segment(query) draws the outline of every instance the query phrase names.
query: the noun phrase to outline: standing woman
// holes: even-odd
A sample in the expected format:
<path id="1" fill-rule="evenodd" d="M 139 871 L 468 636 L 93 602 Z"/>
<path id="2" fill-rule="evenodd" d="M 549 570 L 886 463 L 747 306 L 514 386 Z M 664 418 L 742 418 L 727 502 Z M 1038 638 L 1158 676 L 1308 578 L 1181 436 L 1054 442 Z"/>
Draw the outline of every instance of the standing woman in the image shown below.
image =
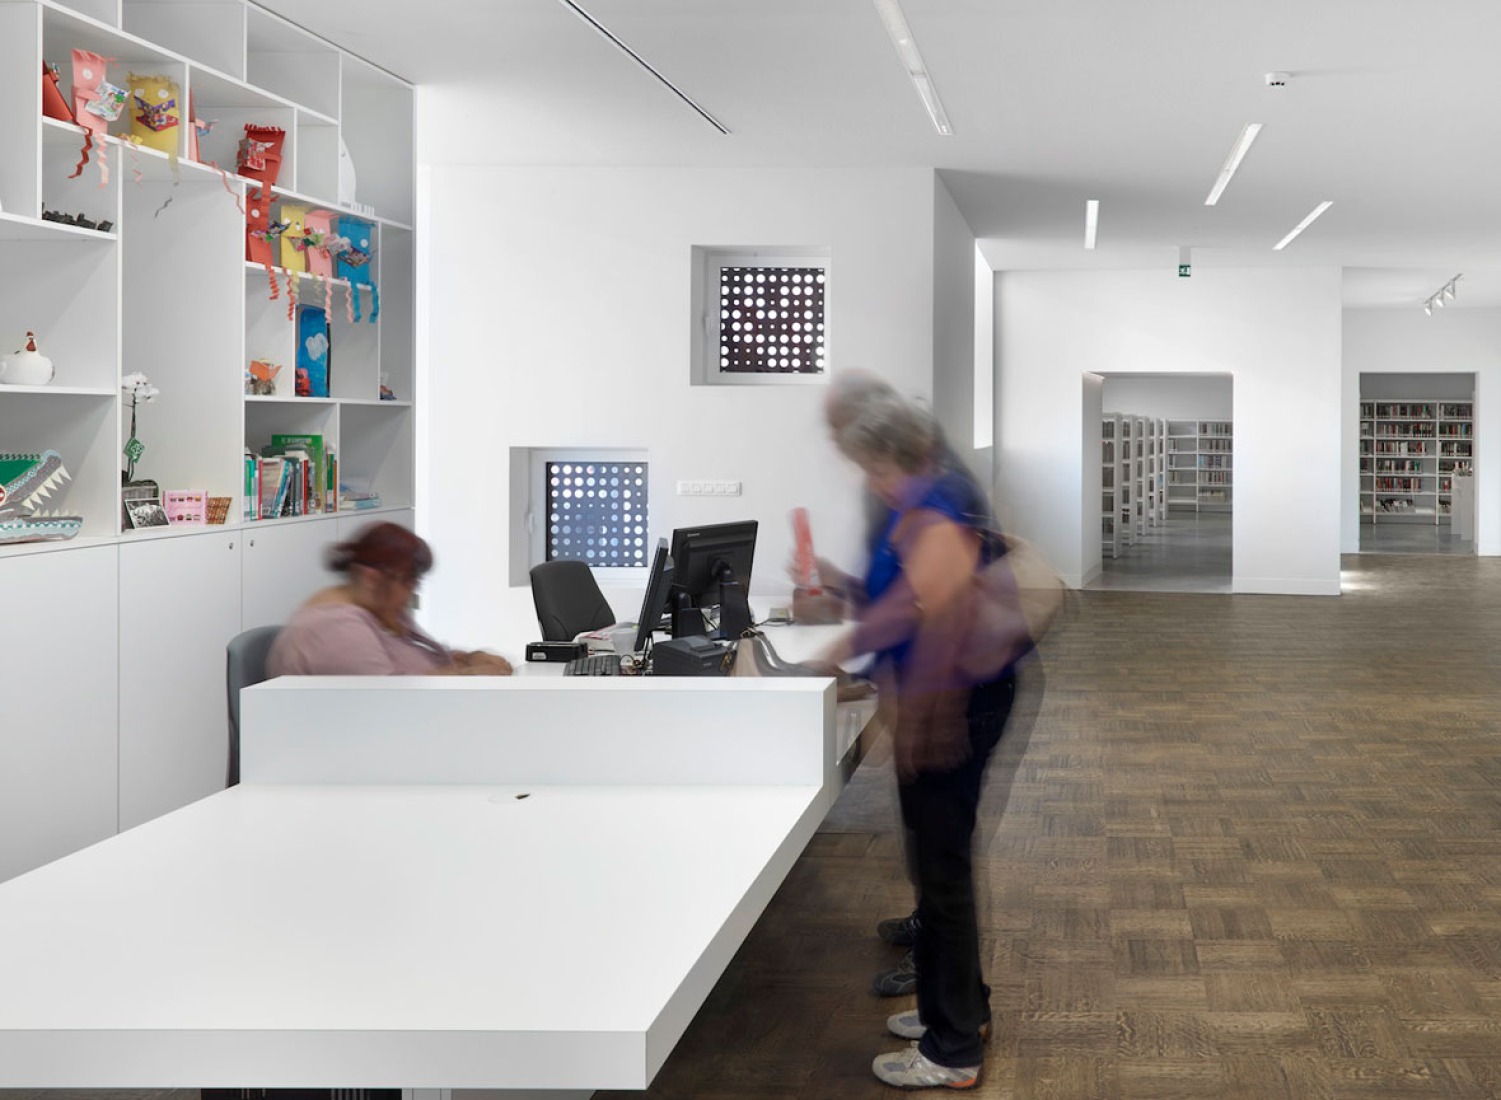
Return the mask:
<path id="1" fill-rule="evenodd" d="M 988 991 L 981 972 L 971 847 L 986 764 L 1002 733 L 1016 690 L 1011 668 L 982 684 L 971 683 L 958 671 L 958 658 L 967 636 L 975 572 L 989 560 L 983 532 L 989 510 L 971 480 L 933 463 L 935 428 L 927 413 L 894 396 L 870 403 L 834 434 L 837 447 L 864 470 L 867 487 L 889 505 L 890 514 L 874 547 L 865 583 L 868 605 L 856 630 L 824 657 L 837 664 L 866 653 L 876 654 L 880 681 L 895 688 L 894 745 L 903 822 L 910 835 L 918 887 L 917 1012 L 892 1015 L 887 1025 L 898 1036 L 920 1040 L 906 1050 L 877 1057 L 872 1069 L 883 1082 L 903 1088 L 969 1088 L 977 1084 L 983 1061 L 982 1031 L 989 1022 Z"/>

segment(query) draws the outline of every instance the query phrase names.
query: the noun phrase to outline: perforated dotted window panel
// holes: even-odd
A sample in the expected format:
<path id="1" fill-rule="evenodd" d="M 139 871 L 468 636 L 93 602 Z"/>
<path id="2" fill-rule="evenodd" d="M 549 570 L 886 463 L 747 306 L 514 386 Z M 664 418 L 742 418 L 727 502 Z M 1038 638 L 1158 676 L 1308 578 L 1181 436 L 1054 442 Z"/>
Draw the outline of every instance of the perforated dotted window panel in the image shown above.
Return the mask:
<path id="1" fill-rule="evenodd" d="M 548 529 L 546 543 L 546 560 L 575 559 L 600 567 L 648 567 L 651 559 L 647 549 L 648 513 L 648 465 L 643 462 L 550 462 L 546 463 Z"/>
<path id="2" fill-rule="evenodd" d="M 724 267 L 720 269 L 720 340 L 719 368 L 722 373 L 817 374 L 825 370 L 825 270 L 818 267 Z"/>

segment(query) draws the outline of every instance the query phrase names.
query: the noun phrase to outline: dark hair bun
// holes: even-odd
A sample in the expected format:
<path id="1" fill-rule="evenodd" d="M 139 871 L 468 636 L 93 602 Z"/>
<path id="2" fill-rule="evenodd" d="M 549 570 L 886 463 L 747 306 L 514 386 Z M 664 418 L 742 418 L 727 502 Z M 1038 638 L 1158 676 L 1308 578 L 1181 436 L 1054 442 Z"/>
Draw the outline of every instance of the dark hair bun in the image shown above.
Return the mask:
<path id="1" fill-rule="evenodd" d="M 362 528 L 354 539 L 332 546 L 327 553 L 328 567 L 337 573 L 346 573 L 354 566 L 364 566 L 388 573 L 420 577 L 431 569 L 434 555 L 426 541 L 404 527 L 391 522 L 378 522 Z"/>

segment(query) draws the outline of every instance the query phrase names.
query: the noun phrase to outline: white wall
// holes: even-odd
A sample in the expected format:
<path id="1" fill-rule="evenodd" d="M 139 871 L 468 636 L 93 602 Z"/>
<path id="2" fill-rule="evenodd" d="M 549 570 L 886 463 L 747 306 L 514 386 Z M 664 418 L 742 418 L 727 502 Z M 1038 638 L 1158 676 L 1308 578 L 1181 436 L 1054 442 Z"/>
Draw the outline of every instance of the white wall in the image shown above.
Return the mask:
<path id="1" fill-rule="evenodd" d="M 808 506 L 819 551 L 852 564 L 859 541 L 858 477 L 829 446 L 821 417 L 822 386 L 689 386 L 691 246 L 813 245 L 832 249 L 828 304 L 834 370 L 858 365 L 882 373 L 905 392 L 932 398 L 934 184 L 931 170 L 830 170 L 516 167 L 434 164 L 426 166 L 426 453 L 420 457 L 430 476 L 420 527 L 433 542 L 439 563 L 424 593 L 424 620 L 444 640 L 470 645 L 513 632 L 516 617 L 535 630 L 528 591 L 508 587 L 512 495 L 505 464 L 509 447 L 576 446 L 645 448 L 650 452 L 652 537 L 684 524 L 754 518 L 762 522 L 752 592 L 787 591 L 791 506 Z M 738 498 L 676 497 L 675 483 L 686 478 L 740 480 L 745 492 Z M 423 113 L 470 108 L 439 90 L 422 97 Z M 629 601 L 616 614 L 633 617 Z"/>
<path id="2" fill-rule="evenodd" d="M 1232 384 L 1229 376 L 1107 375 L 1104 380 L 1103 399 L 1105 411 L 1126 413 L 1155 418 L 1181 420 L 1232 420 Z"/>
<path id="3" fill-rule="evenodd" d="M 1233 591 L 1331 595 L 1339 593 L 1339 431 L 1341 403 L 1341 277 L 1334 269 L 1207 270 L 1191 279 L 1178 279 L 1173 271 L 1085 272 L 1002 272 L 997 278 L 997 487 L 1005 523 L 1038 543 L 1072 584 L 1083 581 L 1087 546 L 1099 544 L 1097 529 L 1082 525 L 1082 403 L 1085 373 L 1227 373 L 1233 376 L 1236 465 Z"/>
<path id="4" fill-rule="evenodd" d="M 1341 544 L 1348 553 L 1359 547 L 1358 457 L 1358 408 L 1361 373 L 1444 374 L 1475 372 L 1475 481 L 1478 554 L 1501 555 L 1501 511 L 1496 496 L 1501 483 L 1501 309 L 1446 309 L 1429 318 L 1416 306 L 1405 309 L 1352 309 L 1344 312 L 1343 391 L 1341 399 Z"/>
<path id="5" fill-rule="evenodd" d="M 978 367 L 975 322 L 976 249 L 974 235 L 938 174 L 933 175 L 934 198 L 933 265 L 934 274 L 933 411 L 952 449 L 965 460 L 987 492 L 991 487 L 991 448 L 975 448 L 975 374 Z"/>

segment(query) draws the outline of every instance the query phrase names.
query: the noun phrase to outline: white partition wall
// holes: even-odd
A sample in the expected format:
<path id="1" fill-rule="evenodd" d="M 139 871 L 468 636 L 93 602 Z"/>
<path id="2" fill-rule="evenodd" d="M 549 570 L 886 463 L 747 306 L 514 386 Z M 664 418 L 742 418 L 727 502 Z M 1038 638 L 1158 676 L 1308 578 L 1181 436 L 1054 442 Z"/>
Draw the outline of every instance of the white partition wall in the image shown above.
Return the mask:
<path id="1" fill-rule="evenodd" d="M 1233 546 L 1233 591 L 1333 595 L 1339 592 L 1339 443 L 1329 426 L 1340 422 L 1340 274 L 1335 268 L 1275 271 L 1206 271 L 1188 281 L 1171 272 L 1003 272 L 997 278 L 997 491 L 1019 530 L 1034 529 L 1037 540 L 1070 583 L 1079 584 L 1085 572 L 1085 536 L 1072 503 L 1082 496 L 1081 406 L 1085 372 L 1230 373 L 1234 378 L 1236 453 L 1247 457 L 1236 468 L 1236 519 Z M 1304 444 L 1287 448 L 1290 437 Z M 1092 527 L 1087 541 L 1099 542 Z"/>
<path id="2" fill-rule="evenodd" d="M 1475 441 L 1476 551 L 1482 555 L 1501 555 L 1501 508 L 1494 503 L 1501 480 L 1501 309 L 1449 308 L 1428 316 L 1416 305 L 1408 309 L 1353 309 L 1344 311 L 1340 473 L 1341 546 L 1347 553 L 1359 550 L 1358 417 L 1361 374 L 1428 374 L 1475 373 Z"/>

